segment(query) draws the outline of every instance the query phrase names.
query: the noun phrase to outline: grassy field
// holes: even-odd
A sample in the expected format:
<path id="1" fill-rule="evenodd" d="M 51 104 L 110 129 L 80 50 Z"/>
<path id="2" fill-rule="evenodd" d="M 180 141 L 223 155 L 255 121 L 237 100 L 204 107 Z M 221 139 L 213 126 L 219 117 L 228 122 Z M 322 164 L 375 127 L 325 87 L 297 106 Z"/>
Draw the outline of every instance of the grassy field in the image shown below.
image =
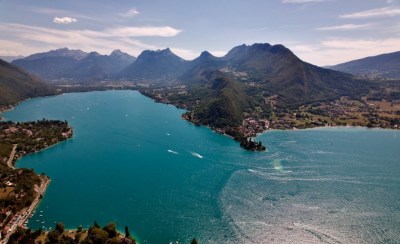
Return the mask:
<path id="1" fill-rule="evenodd" d="M 0 200 L 6 199 L 11 192 L 13 192 L 15 187 L 3 187 L 1 188 L 0 189 Z"/>

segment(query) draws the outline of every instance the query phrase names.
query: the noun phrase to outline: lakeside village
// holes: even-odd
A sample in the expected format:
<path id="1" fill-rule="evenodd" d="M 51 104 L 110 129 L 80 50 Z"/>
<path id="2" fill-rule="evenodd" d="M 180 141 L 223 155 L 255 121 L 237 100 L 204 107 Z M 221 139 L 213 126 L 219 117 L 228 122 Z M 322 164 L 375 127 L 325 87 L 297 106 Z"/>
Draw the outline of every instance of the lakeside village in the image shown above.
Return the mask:
<path id="1" fill-rule="evenodd" d="M 33 170 L 24 168 L 16 169 L 14 165 L 17 159 L 29 153 L 34 153 L 72 137 L 73 130 L 66 121 L 52 121 L 43 119 L 38 121 L 17 123 L 0 121 L 0 225 L 1 233 L 0 243 L 6 243 L 12 235 L 21 228 L 26 228 L 26 224 L 43 195 L 51 180 L 44 174 L 37 175 Z"/>
<path id="2" fill-rule="evenodd" d="M 288 108 L 278 107 L 278 96 L 274 95 L 264 98 L 264 103 L 251 114 L 246 114 L 241 125 L 238 129 L 245 135 L 252 137 L 269 129 L 300 129 L 329 126 L 359 126 L 373 128 L 379 128 L 400 129 L 400 100 L 371 99 L 367 97 L 357 100 L 344 97 L 331 101 L 319 102 L 300 106 L 296 108 Z M 157 102 L 166 104 L 170 104 L 186 110 L 193 111 L 199 100 L 187 101 L 176 99 L 176 95 L 188 95 L 188 87 L 185 85 L 172 85 L 166 86 L 158 84 L 152 85 L 147 83 L 133 82 L 109 82 L 105 81 L 100 84 L 94 84 L 91 86 L 83 86 L 79 85 L 71 86 L 60 86 L 60 92 L 76 92 L 98 90 L 108 90 L 113 89 L 122 90 L 126 89 L 137 90 Z M 219 133 L 225 134 L 225 128 L 210 128 Z M 268 116 L 263 115 L 263 111 L 268 107 L 272 108 Z M 199 126 L 198 121 L 191 121 L 188 116 L 181 116 Z"/>
<path id="3" fill-rule="evenodd" d="M 219 133 L 231 136 L 236 140 L 241 142 L 241 146 L 248 150 L 259 151 L 265 150 L 265 147 L 258 147 L 258 143 L 254 141 L 254 137 L 258 134 L 270 129 L 302 129 L 318 127 L 335 126 L 356 126 L 372 128 L 377 128 L 400 129 L 400 100 L 394 100 L 388 101 L 384 99 L 379 100 L 375 100 L 364 97 L 357 100 L 346 97 L 342 97 L 336 100 L 314 103 L 300 106 L 296 108 L 282 108 L 277 106 L 278 102 L 278 95 L 265 98 L 265 103 L 259 107 L 255 108 L 253 113 L 245 115 L 240 126 L 233 128 L 222 128 L 209 126 L 211 129 Z M 194 109 L 199 102 L 198 100 L 187 101 L 176 99 L 176 95 L 188 94 L 187 88 L 184 84 L 179 86 L 161 87 L 136 87 L 141 93 L 155 100 L 154 101 L 166 104 L 171 104 L 179 108 L 190 110 L 181 116 L 196 125 L 210 125 L 200 123 L 196 116 Z M 267 117 L 265 111 L 268 107 L 271 109 Z M 246 142 L 251 143 L 246 146 Z"/>

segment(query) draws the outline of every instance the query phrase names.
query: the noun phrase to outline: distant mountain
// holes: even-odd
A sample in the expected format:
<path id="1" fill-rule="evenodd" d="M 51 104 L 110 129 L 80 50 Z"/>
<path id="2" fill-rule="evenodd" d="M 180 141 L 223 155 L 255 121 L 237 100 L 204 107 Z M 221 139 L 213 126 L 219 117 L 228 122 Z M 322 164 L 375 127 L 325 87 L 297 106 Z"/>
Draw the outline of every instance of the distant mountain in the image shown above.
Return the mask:
<path id="1" fill-rule="evenodd" d="M 68 77 L 75 80 L 84 81 L 99 81 L 103 79 L 109 79 L 135 61 L 135 58 L 127 54 L 120 51 L 121 50 L 116 50 L 111 53 L 111 55 L 102 55 L 96 52 L 92 52 L 85 57 L 76 64 L 71 71 L 68 72 Z"/>
<path id="2" fill-rule="evenodd" d="M 133 63 L 136 59 L 135 57 L 123 52 L 118 49 L 119 50 L 114 50 L 109 56 L 110 60 L 119 64 L 120 67 L 126 66 L 123 68 L 126 68 L 129 64 Z M 115 70 L 115 72 L 119 72 L 122 70 Z"/>
<path id="3" fill-rule="evenodd" d="M 32 73 L 42 78 L 50 81 L 67 79 L 75 82 L 86 81 L 97 81 L 103 79 L 108 79 L 125 68 L 130 64 L 135 61 L 135 58 L 118 50 L 113 51 L 110 55 L 101 55 L 96 52 L 86 53 L 80 50 L 70 50 L 66 48 L 62 48 L 44 53 L 35 54 L 23 59 L 13 61 L 13 64 L 23 68 Z"/>
<path id="4" fill-rule="evenodd" d="M 379 78 L 400 79 L 400 51 L 397 52 L 389 53 L 360 59 L 336 65 L 327 67 L 331 69 L 349 73 L 356 75 L 359 75 L 371 78 Z"/>
<path id="5" fill-rule="evenodd" d="M 113 80 L 127 80 L 163 84 L 170 82 L 180 83 L 190 85 L 195 83 L 210 82 L 209 77 L 205 76 L 212 71 L 221 71 L 226 76 L 243 83 L 248 91 L 252 93 L 261 93 L 265 96 L 277 95 L 279 103 L 284 106 L 292 106 L 319 101 L 336 99 L 341 96 L 358 96 L 367 92 L 369 88 L 369 84 L 348 74 L 318 67 L 307 63 L 301 60 L 292 52 L 282 45 L 271 45 L 267 43 L 263 44 L 243 45 L 232 48 L 223 58 L 218 58 L 206 51 L 197 58 L 191 61 L 187 61 L 174 54 L 169 48 L 162 50 L 153 51 L 147 50 L 142 52 L 137 59 L 118 50 L 114 51 L 109 55 L 101 55 L 95 52 L 89 54 L 78 50 L 70 50 L 66 48 L 51 51 L 46 53 L 34 54 L 24 59 L 16 60 L 13 63 L 47 80 L 64 80 L 72 82 L 100 81 L 104 79 Z"/>
<path id="6" fill-rule="evenodd" d="M 359 80 L 348 74 L 318 67 L 307 63 L 301 60 L 288 49 L 282 45 L 258 44 L 254 44 L 250 46 L 243 45 L 235 47 L 228 52 L 223 58 L 216 58 L 206 54 L 193 61 L 194 65 L 181 77 L 183 81 L 193 81 L 208 80 L 203 74 L 211 70 L 219 70 L 223 72 L 227 75 L 248 85 L 247 87 L 254 93 L 263 93 L 266 95 L 278 95 L 278 98 L 282 105 L 295 105 L 319 101 L 336 99 L 341 96 L 350 96 L 362 94 L 368 91 L 365 81 Z"/>
<path id="7" fill-rule="evenodd" d="M 68 74 L 75 66 L 82 59 L 88 55 L 88 54 L 80 50 L 70 50 L 67 48 L 63 48 L 61 49 L 53 50 L 48 52 L 35 54 L 29 56 L 23 59 L 14 60 L 12 63 L 42 78 L 42 79 L 49 80 L 60 79 L 65 78 Z"/>
<path id="8" fill-rule="evenodd" d="M 0 105 L 10 105 L 21 101 L 28 98 L 40 96 L 52 95 L 56 93 L 55 89 L 54 89 L 37 78 L 31 75 L 25 71 L 20 68 L 5 61 L 0 60 Z"/>
<path id="9" fill-rule="evenodd" d="M 177 78 L 185 69 L 187 67 L 188 61 L 186 61 L 176 55 L 168 48 L 167 49 L 154 51 L 147 50 L 142 52 L 134 62 L 123 70 L 118 76 L 121 78 L 124 78 L 132 80 L 172 80 Z"/>
<path id="10" fill-rule="evenodd" d="M 17 59 L 21 59 L 25 57 L 20 55 L 18 56 L 0 56 L 0 60 L 1 59 L 5 61 L 10 63 L 15 60 Z"/>
<path id="11" fill-rule="evenodd" d="M 283 45 L 255 44 L 250 46 L 244 45 L 235 47 L 222 58 L 215 57 L 205 51 L 198 58 L 187 63 L 185 72 L 179 77 L 180 81 L 188 87 L 187 92 L 180 95 L 169 96 L 168 100 L 175 104 L 182 105 L 192 112 L 189 116 L 190 120 L 213 127 L 222 128 L 239 126 L 243 119 L 244 112 L 250 114 L 258 107 L 262 108 L 259 112 L 267 114 L 271 107 L 265 100 L 270 97 L 276 97 L 276 106 L 283 108 L 294 107 L 311 103 L 337 99 L 342 96 L 348 96 L 358 98 L 369 91 L 370 83 L 359 79 L 355 79 L 352 75 L 315 66 L 302 61 Z"/>
<path id="12" fill-rule="evenodd" d="M 26 60 L 36 60 L 44 58 L 53 57 L 69 57 L 78 60 L 82 59 L 88 55 L 88 53 L 82 51 L 78 49 L 79 50 L 71 50 L 67 48 L 62 48 L 60 49 L 52 50 L 48 52 L 39 53 L 31 55 L 23 59 Z"/>
<path id="13" fill-rule="evenodd" d="M 193 82 L 198 82 L 206 80 L 209 80 L 209 78 L 204 76 L 206 74 L 210 72 L 211 71 L 215 71 L 220 69 L 226 66 L 226 62 L 225 62 L 220 58 L 218 58 L 214 56 L 210 53 L 206 51 L 203 51 L 199 57 L 187 63 L 187 68 L 183 74 L 179 77 L 180 80 L 186 82 L 184 83 Z"/>

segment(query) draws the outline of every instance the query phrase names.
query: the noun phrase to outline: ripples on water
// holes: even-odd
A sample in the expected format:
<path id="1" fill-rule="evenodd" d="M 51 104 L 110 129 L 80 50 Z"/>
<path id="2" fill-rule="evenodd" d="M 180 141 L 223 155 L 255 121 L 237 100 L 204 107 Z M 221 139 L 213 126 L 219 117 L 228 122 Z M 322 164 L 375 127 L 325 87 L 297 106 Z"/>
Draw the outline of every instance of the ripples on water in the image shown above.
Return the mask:
<path id="1" fill-rule="evenodd" d="M 268 156 L 263 159 L 268 167 L 253 167 L 236 171 L 229 179 L 221 194 L 221 202 L 226 218 L 235 232 L 239 243 L 396 243 L 400 242 L 400 235 L 397 229 L 400 225 L 399 171 L 399 140 L 395 139 L 398 132 L 388 131 L 375 132 L 359 129 L 359 140 L 353 137 L 351 129 L 337 129 L 342 133 L 320 130 L 314 130 L 295 132 L 276 132 L 262 137 L 272 150 Z M 389 150 L 390 154 L 394 153 L 398 156 L 394 158 L 388 157 L 376 161 L 373 155 L 376 150 Z M 386 146 L 374 141 L 375 136 L 388 138 Z M 350 138 L 357 140 L 357 146 L 346 140 Z M 311 139 L 318 137 L 317 143 Z M 335 145 L 339 140 L 341 145 Z M 296 142 L 290 138 L 296 138 Z"/>
<path id="2" fill-rule="evenodd" d="M 75 128 L 74 138 L 40 153 L 25 157 L 17 164 L 48 174 L 53 180 L 41 205 L 29 225 L 35 228 L 41 227 L 52 228 L 55 221 L 62 221 L 71 229 L 81 224 L 87 226 L 97 219 L 100 223 L 115 220 L 122 229 L 125 224 L 145 243 L 165 243 L 178 241 L 186 243 L 194 236 L 203 243 L 400 243 L 400 133 L 396 131 L 359 129 L 355 128 L 329 128 L 298 131 L 272 131 L 258 137 L 269 148 L 267 152 L 258 153 L 246 152 L 230 139 L 212 132 L 206 128 L 196 127 L 180 119 L 181 111 L 169 106 L 154 103 L 135 92 L 127 91 L 68 94 L 55 97 L 32 99 L 23 103 L 14 111 L 7 113 L 6 117 L 18 120 L 49 118 L 69 120 Z"/>

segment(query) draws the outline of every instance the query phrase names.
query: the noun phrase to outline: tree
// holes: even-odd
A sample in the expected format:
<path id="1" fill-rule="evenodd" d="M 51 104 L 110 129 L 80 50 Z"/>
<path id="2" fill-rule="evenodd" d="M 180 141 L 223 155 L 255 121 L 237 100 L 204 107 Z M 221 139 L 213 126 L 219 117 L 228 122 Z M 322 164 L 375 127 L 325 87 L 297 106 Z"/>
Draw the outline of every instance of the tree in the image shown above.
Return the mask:
<path id="1" fill-rule="evenodd" d="M 58 230 L 61 235 L 64 231 L 65 227 L 63 223 L 57 223 L 55 229 L 56 230 Z"/>
<path id="2" fill-rule="evenodd" d="M 117 236 L 116 226 L 115 223 L 112 222 L 108 224 L 102 229 L 108 233 L 108 238 L 113 238 Z"/>
<path id="3" fill-rule="evenodd" d="M 60 232 L 57 230 L 53 230 L 55 231 L 50 231 L 47 236 L 47 240 L 48 239 L 46 242 L 51 243 L 58 243 L 60 235 Z"/>
<path id="4" fill-rule="evenodd" d="M 99 244 L 106 243 L 106 242 L 108 238 L 108 233 L 105 231 L 99 228 L 98 228 L 94 227 L 96 228 L 91 228 L 91 229 L 88 233 L 88 234 L 87 238 L 93 242 L 95 244 Z"/>
<path id="5" fill-rule="evenodd" d="M 191 242 L 191 244 L 198 244 L 198 240 L 197 242 L 196 238 L 193 238 Z"/>
<path id="6" fill-rule="evenodd" d="M 131 236 L 131 235 L 127 226 L 125 226 L 125 236 L 126 238 L 130 238 Z"/>
<path id="7" fill-rule="evenodd" d="M 98 225 L 97 221 L 94 221 L 94 227 L 99 228 L 101 228 L 99 224 Z"/>

